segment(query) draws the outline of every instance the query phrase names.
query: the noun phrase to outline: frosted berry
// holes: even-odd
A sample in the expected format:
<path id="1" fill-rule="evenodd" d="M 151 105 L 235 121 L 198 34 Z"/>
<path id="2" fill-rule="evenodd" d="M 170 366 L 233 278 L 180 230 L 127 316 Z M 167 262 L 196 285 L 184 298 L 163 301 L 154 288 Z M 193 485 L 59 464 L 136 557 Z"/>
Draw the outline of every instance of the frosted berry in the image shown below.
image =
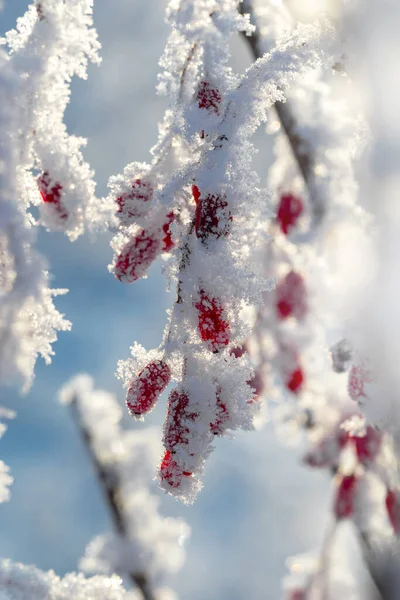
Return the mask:
<path id="1" fill-rule="evenodd" d="M 221 435 L 226 428 L 227 424 L 229 420 L 229 413 L 225 404 L 220 398 L 220 394 L 218 391 L 216 398 L 216 417 L 214 422 L 210 423 L 210 427 L 211 431 L 214 435 Z"/>
<path id="2" fill-rule="evenodd" d="M 362 436 L 350 436 L 350 438 L 354 443 L 359 461 L 364 464 L 374 460 L 378 454 L 381 446 L 382 438 L 382 434 L 371 426 L 367 426 L 365 434 Z"/>
<path id="3" fill-rule="evenodd" d="M 169 450 L 167 450 L 164 456 L 160 466 L 160 473 L 161 481 L 165 482 L 171 487 L 175 489 L 180 487 L 182 480 L 183 476 L 189 477 L 193 474 L 191 472 L 183 471 L 176 461 L 173 456 Z"/>
<path id="4" fill-rule="evenodd" d="M 38 179 L 38 187 L 44 203 L 52 207 L 55 214 L 59 219 L 64 220 L 68 218 L 68 213 L 61 200 L 61 196 L 62 188 L 61 184 L 57 182 L 53 182 L 48 172 L 44 171 Z"/>
<path id="5" fill-rule="evenodd" d="M 390 489 L 387 493 L 385 501 L 388 515 L 391 524 L 395 533 L 398 534 L 400 533 L 400 504 L 399 495 L 397 491 Z"/>
<path id="6" fill-rule="evenodd" d="M 154 406 L 159 396 L 169 384 L 171 377 L 171 373 L 167 364 L 161 360 L 156 360 L 147 365 L 139 374 L 130 386 L 127 393 L 126 404 L 130 412 L 134 416 L 140 416 L 149 412 Z"/>
<path id="7" fill-rule="evenodd" d="M 115 200 L 118 206 L 117 215 L 123 217 L 134 218 L 143 214 L 143 210 L 148 203 L 152 200 L 154 193 L 154 189 L 150 182 L 139 179 L 136 179 L 132 184 L 130 191 L 122 194 Z"/>
<path id="8" fill-rule="evenodd" d="M 198 330 L 201 338 L 212 352 L 218 352 L 222 350 L 229 344 L 230 338 L 230 328 L 229 323 L 225 318 L 223 306 L 219 299 L 208 296 L 205 291 L 201 290 L 199 294 L 200 298 L 195 304 L 198 314 Z"/>
<path id="9" fill-rule="evenodd" d="M 172 452 L 178 444 L 187 445 L 190 432 L 188 424 L 195 421 L 199 415 L 190 408 L 189 396 L 185 390 L 177 389 L 170 393 L 168 401 L 168 407 L 166 420 L 164 426 L 164 446 Z"/>
<path id="10" fill-rule="evenodd" d="M 175 220 L 175 216 L 173 212 L 166 215 L 166 220 L 164 223 L 162 228 L 164 236 L 162 242 L 162 248 L 163 252 L 169 252 L 173 249 L 175 245 L 172 239 L 172 234 L 170 228 L 171 223 Z"/>
<path id="11" fill-rule="evenodd" d="M 366 397 L 365 390 L 365 384 L 371 383 L 373 379 L 370 371 L 365 363 L 361 363 L 359 364 L 354 364 L 351 368 L 349 373 L 348 384 L 348 391 L 351 398 L 356 401 L 360 400 L 360 398 Z"/>
<path id="12" fill-rule="evenodd" d="M 205 198 L 199 197 L 197 202 L 195 220 L 195 231 L 198 238 L 204 242 L 208 239 L 212 238 L 217 239 L 222 236 L 226 237 L 229 233 L 230 225 L 232 218 L 225 195 L 209 195 Z"/>
<path id="13" fill-rule="evenodd" d="M 308 466 L 316 468 L 324 468 L 336 466 L 341 451 L 345 446 L 349 439 L 349 433 L 339 428 L 337 430 L 330 433 L 320 440 L 314 447 L 309 450 L 303 458 L 303 460 Z"/>
<path id="14" fill-rule="evenodd" d="M 296 394 L 300 392 L 303 385 L 304 379 L 304 375 L 302 369 L 298 367 L 290 374 L 285 383 L 287 388 L 293 393 Z"/>
<path id="15" fill-rule="evenodd" d="M 211 113 L 219 114 L 219 105 L 222 99 L 219 90 L 215 88 L 206 81 L 201 81 L 198 89 L 196 97 L 198 104 L 199 108 L 204 109 Z"/>
<path id="16" fill-rule="evenodd" d="M 354 475 L 343 476 L 336 491 L 336 496 L 334 506 L 334 512 L 337 519 L 342 519 L 350 517 L 354 512 L 358 478 Z"/>
<path id="17" fill-rule="evenodd" d="M 303 203 L 301 199 L 289 193 L 281 196 L 277 214 L 277 221 L 283 233 L 287 235 L 289 232 L 296 224 L 303 211 Z"/>
<path id="18" fill-rule="evenodd" d="M 121 281 L 125 283 L 131 283 L 143 276 L 151 264 L 155 260 L 161 249 L 161 242 L 156 233 L 152 234 L 143 229 L 139 234 L 125 245 L 117 259 L 115 267 L 115 276 Z"/>
<path id="19" fill-rule="evenodd" d="M 192 185 L 192 193 L 194 200 L 196 204 L 197 205 L 199 201 L 200 197 L 200 191 L 197 185 Z"/>
<path id="20" fill-rule="evenodd" d="M 276 308 L 278 316 L 282 320 L 292 316 L 299 320 L 303 319 L 307 313 L 307 294 L 305 285 L 302 276 L 292 270 L 280 281 L 276 289 Z"/>
<path id="21" fill-rule="evenodd" d="M 246 352 L 246 348 L 243 346 L 237 346 L 235 347 L 230 349 L 230 354 L 234 356 L 236 357 L 234 358 L 239 358 L 245 354 Z"/>

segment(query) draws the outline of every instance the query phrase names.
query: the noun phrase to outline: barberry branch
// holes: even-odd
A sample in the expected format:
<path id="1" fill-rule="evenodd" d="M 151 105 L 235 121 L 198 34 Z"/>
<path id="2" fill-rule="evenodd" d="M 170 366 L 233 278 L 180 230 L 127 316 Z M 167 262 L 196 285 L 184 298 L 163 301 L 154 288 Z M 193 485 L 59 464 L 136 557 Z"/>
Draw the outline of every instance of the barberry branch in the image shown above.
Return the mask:
<path id="1" fill-rule="evenodd" d="M 316 224 L 322 220 L 324 212 L 323 204 L 318 196 L 315 186 L 314 179 L 314 171 L 315 161 L 313 149 L 309 141 L 301 136 L 298 131 L 298 123 L 290 101 L 287 98 L 285 102 L 279 101 L 275 102 L 274 107 L 282 127 L 292 151 L 293 155 L 303 179 L 308 192 L 314 218 Z M 258 27 L 250 36 L 244 32 L 241 32 L 248 45 L 256 61 L 264 55 L 261 48 L 261 41 Z M 250 0 L 244 0 L 239 6 L 239 12 L 242 14 L 249 14 L 251 22 L 255 25 L 255 20 L 254 11 Z"/>
<path id="2" fill-rule="evenodd" d="M 71 413 L 92 464 L 95 474 L 100 486 L 110 513 L 115 530 L 122 537 L 127 538 L 127 528 L 123 505 L 123 501 L 121 497 L 118 476 L 115 469 L 111 469 L 105 465 L 96 453 L 92 438 L 81 418 L 76 396 L 70 404 Z M 126 574 L 130 580 L 141 592 L 144 600 L 156 600 L 151 587 L 148 576 L 143 572 L 131 572 Z"/>

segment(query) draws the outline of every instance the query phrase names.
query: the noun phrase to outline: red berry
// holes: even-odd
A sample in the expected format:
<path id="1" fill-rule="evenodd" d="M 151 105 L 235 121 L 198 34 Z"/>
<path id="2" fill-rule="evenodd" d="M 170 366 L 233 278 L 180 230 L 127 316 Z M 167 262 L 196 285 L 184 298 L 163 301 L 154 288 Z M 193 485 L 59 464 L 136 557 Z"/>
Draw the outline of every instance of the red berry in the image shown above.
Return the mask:
<path id="1" fill-rule="evenodd" d="M 138 235 L 127 243 L 123 248 L 116 262 L 115 269 L 115 276 L 121 281 L 125 283 L 130 283 L 138 279 L 143 276 L 150 265 L 159 254 L 161 244 L 158 236 L 142 230 Z"/>
<path id="2" fill-rule="evenodd" d="M 246 353 L 246 348 L 243 346 L 236 346 L 238 347 L 231 348 L 229 352 L 231 352 L 229 353 L 237 358 L 239 358 Z"/>
<path id="3" fill-rule="evenodd" d="M 160 466 L 160 472 L 161 480 L 167 483 L 173 488 L 179 488 L 181 484 L 183 476 L 190 476 L 193 474 L 191 472 L 183 471 L 174 458 L 170 451 L 166 449 L 166 451 Z"/>
<path id="4" fill-rule="evenodd" d="M 162 250 L 165 252 L 169 252 L 173 249 L 175 245 L 172 239 L 172 234 L 170 228 L 171 223 L 175 220 L 175 216 L 173 212 L 166 215 L 166 220 L 162 227 L 164 235 L 162 242 L 163 242 Z"/>
<path id="5" fill-rule="evenodd" d="M 354 512 L 354 508 L 358 479 L 354 474 L 347 476 L 343 476 L 336 492 L 336 496 L 334 506 L 334 512 L 337 519 L 349 518 Z"/>
<path id="6" fill-rule="evenodd" d="M 195 225 L 196 236 L 204 242 L 210 238 L 218 239 L 222 236 L 226 237 L 229 233 L 230 223 L 232 217 L 228 207 L 228 203 L 225 196 L 215 195 L 209 195 L 204 198 L 199 197 L 196 208 Z"/>
<path id="7" fill-rule="evenodd" d="M 295 226 L 303 211 L 303 203 L 301 199 L 289 193 L 281 196 L 277 214 L 277 220 L 282 232 L 286 235 L 288 234 L 290 229 Z"/>
<path id="8" fill-rule="evenodd" d="M 300 320 L 304 318 L 307 312 L 307 298 L 306 289 L 303 278 L 298 274 L 293 271 L 291 271 L 281 280 L 276 289 L 276 307 L 279 318 L 284 319 L 290 316 L 294 316 L 295 318 Z"/>
<path id="9" fill-rule="evenodd" d="M 220 352 L 225 346 L 229 344 L 230 338 L 230 328 L 229 323 L 224 316 L 224 310 L 222 304 L 219 299 L 208 296 L 204 290 L 199 291 L 200 300 L 194 304 L 198 312 L 198 328 L 201 338 L 208 346 L 212 352 Z"/>
<path id="10" fill-rule="evenodd" d="M 136 179 L 132 184 L 131 189 L 129 192 L 124 193 L 115 200 L 118 205 L 117 215 L 118 214 L 125 217 L 139 217 L 142 213 L 143 205 L 144 205 L 152 200 L 154 194 L 154 190 L 150 182 L 144 181 L 140 179 Z"/>
<path id="11" fill-rule="evenodd" d="M 305 591 L 299 588 L 295 588 L 297 589 L 290 590 L 288 596 L 287 595 L 287 600 L 306 600 L 306 595 Z"/>
<path id="12" fill-rule="evenodd" d="M 304 381 L 304 375 L 302 369 L 299 367 L 293 371 L 290 375 L 286 382 L 286 387 L 292 392 L 296 394 L 299 393 Z"/>
<path id="13" fill-rule="evenodd" d="M 197 205 L 200 198 L 200 191 L 197 185 L 192 185 L 192 194 L 196 204 Z"/>
<path id="14" fill-rule="evenodd" d="M 167 364 L 161 360 L 156 360 L 146 366 L 133 381 L 128 390 L 126 401 L 126 405 L 133 416 L 140 416 L 145 414 L 153 408 L 159 396 L 164 390 L 170 382 L 171 376 L 170 370 Z"/>
<path id="15" fill-rule="evenodd" d="M 214 435 L 221 435 L 224 431 L 229 420 L 229 413 L 226 406 L 222 401 L 220 397 L 220 393 L 217 391 L 216 402 L 216 417 L 214 422 L 210 423 L 210 427 L 211 431 Z"/>
<path id="16" fill-rule="evenodd" d="M 365 464 L 369 462 L 374 460 L 378 454 L 381 446 L 382 437 L 381 433 L 371 426 L 367 426 L 365 435 L 361 436 L 349 436 L 355 445 L 358 458 L 361 463 Z"/>
<path id="17" fill-rule="evenodd" d="M 68 218 L 68 212 L 61 201 L 61 192 L 63 188 L 60 183 L 52 181 L 48 172 L 44 171 L 38 179 L 38 187 L 44 203 L 51 206 L 56 216 L 60 219 L 64 220 Z"/>
<path id="18" fill-rule="evenodd" d="M 222 99 L 220 93 L 218 89 L 214 88 L 206 81 L 201 81 L 198 89 L 196 99 L 197 99 L 199 108 L 204 109 L 211 113 L 219 114 L 219 105 Z"/>
<path id="19" fill-rule="evenodd" d="M 198 417 L 198 413 L 194 412 L 190 409 L 190 405 L 188 393 L 184 390 L 175 389 L 170 393 L 168 401 L 168 407 L 166 420 L 164 426 L 164 446 L 172 452 L 177 444 L 187 445 L 190 432 L 188 424 L 195 421 Z"/>
<path id="20" fill-rule="evenodd" d="M 348 391 L 351 398 L 356 401 L 363 397 L 366 397 L 364 387 L 366 383 L 371 383 L 373 379 L 370 371 L 365 363 L 357 364 L 352 366 L 349 373 L 348 384 Z"/>
<path id="21" fill-rule="evenodd" d="M 398 492 L 390 488 L 387 492 L 386 500 L 385 500 L 388 516 L 391 524 L 395 533 L 398 534 L 400 533 L 400 505 Z"/>

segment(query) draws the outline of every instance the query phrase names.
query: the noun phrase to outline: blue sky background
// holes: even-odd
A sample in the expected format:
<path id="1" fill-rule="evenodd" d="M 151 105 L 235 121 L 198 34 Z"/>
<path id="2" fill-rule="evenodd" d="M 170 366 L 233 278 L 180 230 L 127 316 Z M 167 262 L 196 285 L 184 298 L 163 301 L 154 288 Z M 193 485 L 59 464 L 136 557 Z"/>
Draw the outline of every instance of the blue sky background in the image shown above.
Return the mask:
<path id="1" fill-rule="evenodd" d="M 29 396 L 20 399 L 16 390 L 2 390 L 0 402 L 17 410 L 18 416 L 0 442 L 0 456 L 11 467 L 14 478 L 11 503 L 0 505 L 0 555 L 62 573 L 75 569 L 88 541 L 109 526 L 109 520 L 87 458 L 66 410 L 57 404 L 57 390 L 67 379 L 79 372 L 87 372 L 95 378 L 96 385 L 115 392 L 122 402 L 124 393 L 114 375 L 117 359 L 127 357 L 130 344 L 135 340 L 150 348 L 159 344 L 170 299 L 165 291 L 159 265 L 152 266 L 147 279 L 125 287 L 106 271 L 111 255 L 107 235 L 93 243 L 83 238 L 72 244 L 62 236 L 41 231 L 39 245 L 50 263 L 54 287 L 70 288 L 69 294 L 56 300 L 57 306 L 73 323 L 72 331 L 61 335 L 54 347 L 56 355 L 50 368 L 38 362 L 36 379 Z M 320 540 L 325 524 L 328 499 L 328 482 L 321 473 L 308 472 L 299 465 L 298 451 L 286 447 L 276 440 L 271 425 L 259 432 L 238 435 L 236 440 L 219 440 L 206 470 L 205 487 L 194 506 L 186 507 L 161 494 L 164 515 L 184 516 L 193 532 L 187 544 L 187 561 L 182 571 L 169 582 L 183 600 L 277 600 L 280 596 L 281 579 L 285 572 L 285 560 L 289 555 L 309 550 Z M 68 109 L 67 122 L 70 132 L 89 138 L 85 156 L 96 171 L 97 195 L 105 194 L 107 178 L 133 160 L 149 160 L 149 149 L 156 141 L 157 127 L 166 103 L 155 94 L 158 63 L 168 32 L 163 17 L 165 3 L 158 0 L 95 0 L 95 21 L 102 46 L 103 64 L 99 67 L 90 67 L 88 82 L 74 81 L 72 101 Z M 2 33 L 13 26 L 28 4 L 26 0 L 5 0 L 5 8 L 0 17 Z M 270 153 L 265 145 L 265 135 L 261 130 L 256 137 L 264 149 L 257 157 L 256 166 L 265 178 Z M 239 71 L 247 65 L 246 48 L 238 42 L 234 46 L 234 65 Z M 162 400 L 147 422 L 162 425 L 165 404 Z"/>

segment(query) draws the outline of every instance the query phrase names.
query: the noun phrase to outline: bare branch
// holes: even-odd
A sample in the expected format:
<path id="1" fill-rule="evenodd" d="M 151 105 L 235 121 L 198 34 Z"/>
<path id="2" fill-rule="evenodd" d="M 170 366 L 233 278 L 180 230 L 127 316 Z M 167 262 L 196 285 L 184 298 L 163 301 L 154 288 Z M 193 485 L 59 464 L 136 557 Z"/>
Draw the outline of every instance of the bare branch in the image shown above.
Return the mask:
<path id="1" fill-rule="evenodd" d="M 120 487 L 117 474 L 114 469 L 111 471 L 99 458 L 96 453 L 91 435 L 82 422 L 77 401 L 75 398 L 70 404 L 72 416 L 77 426 L 79 433 L 93 466 L 96 476 L 101 488 L 112 519 L 113 524 L 116 531 L 122 537 L 128 537 L 123 505 L 120 492 Z M 156 600 L 150 585 L 149 579 L 144 572 L 132 572 L 127 574 L 133 585 L 137 586 L 142 594 L 144 600 Z"/>
<path id="2" fill-rule="evenodd" d="M 322 219 L 324 212 L 323 203 L 317 192 L 315 185 L 314 173 L 315 159 L 313 149 L 310 143 L 298 133 L 298 125 L 290 100 L 283 102 L 275 102 L 274 107 L 288 141 L 293 153 L 293 155 L 308 191 L 315 223 L 318 224 Z M 256 29 L 254 33 L 250 36 L 243 33 L 244 38 L 248 44 L 255 60 L 263 56 L 259 31 Z M 254 13 L 250 0 L 244 0 L 239 6 L 239 10 L 241 14 L 249 14 L 254 25 L 255 20 Z"/>

